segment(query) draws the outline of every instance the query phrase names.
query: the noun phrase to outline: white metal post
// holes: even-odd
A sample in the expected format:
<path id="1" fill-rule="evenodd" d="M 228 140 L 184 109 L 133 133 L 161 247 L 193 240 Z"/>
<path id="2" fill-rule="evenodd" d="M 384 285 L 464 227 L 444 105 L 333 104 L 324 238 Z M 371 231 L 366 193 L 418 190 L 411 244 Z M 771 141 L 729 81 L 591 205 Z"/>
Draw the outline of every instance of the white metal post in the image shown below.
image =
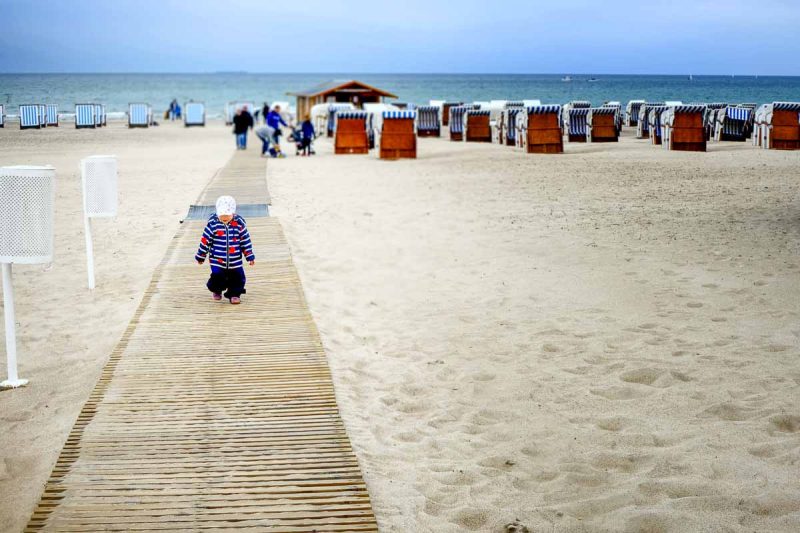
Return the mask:
<path id="1" fill-rule="evenodd" d="M 28 380 L 19 379 L 17 369 L 16 344 L 16 336 L 14 302 L 12 278 L 12 268 L 11 263 L 2 263 L 2 277 L 5 323 L 6 351 L 8 374 L 8 379 L 0 383 L 0 388 L 4 389 L 21 387 L 28 384 Z"/>
<path id="2" fill-rule="evenodd" d="M 94 260 L 93 262 L 93 244 L 91 232 L 91 224 L 89 216 L 84 216 L 85 226 L 85 236 L 87 255 L 88 289 L 94 289 L 95 287 Z"/>

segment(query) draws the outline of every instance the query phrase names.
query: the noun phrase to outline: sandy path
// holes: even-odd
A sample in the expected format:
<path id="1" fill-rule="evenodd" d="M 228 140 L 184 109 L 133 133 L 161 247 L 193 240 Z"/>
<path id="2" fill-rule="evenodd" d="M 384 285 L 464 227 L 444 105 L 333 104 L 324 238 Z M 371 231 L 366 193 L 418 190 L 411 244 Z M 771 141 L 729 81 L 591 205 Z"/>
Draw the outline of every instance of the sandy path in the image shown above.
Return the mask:
<path id="1" fill-rule="evenodd" d="M 32 380 L 28 387 L 0 394 L 0 531 L 21 531 L 29 517 L 72 424 L 95 383 L 103 365 L 131 317 L 155 268 L 187 209 L 217 169 L 223 165 L 234 151 L 230 131 L 220 123 L 203 128 L 186 128 L 173 123 L 145 130 L 130 130 L 118 123 L 99 130 L 76 130 L 67 126 L 39 131 L 20 131 L 10 126 L 0 130 L 0 164 L 53 164 L 57 170 L 55 260 L 52 265 L 15 266 L 14 279 L 17 300 L 18 346 L 21 377 Z M 117 154 L 119 161 L 120 208 L 116 219 L 99 219 L 94 224 L 97 289 L 92 293 L 87 290 L 79 159 L 92 154 Z M 2 346 L 2 373 L 5 377 L 5 350 Z"/>
<path id="2" fill-rule="evenodd" d="M 319 156 L 272 162 L 268 170 L 275 213 L 282 217 L 307 296 L 330 357 L 343 414 L 366 475 L 377 514 L 385 531 L 497 531 L 516 518 L 536 531 L 628 530 L 633 531 L 795 531 L 800 529 L 800 362 L 800 330 L 798 326 L 800 209 L 798 201 L 800 153 L 765 152 L 737 143 L 712 144 L 706 154 L 670 153 L 626 135 L 618 145 L 569 145 L 564 156 L 525 156 L 510 148 L 423 139 L 417 161 L 383 162 L 371 156 L 331 156 L 328 141 L 318 142 Z"/>

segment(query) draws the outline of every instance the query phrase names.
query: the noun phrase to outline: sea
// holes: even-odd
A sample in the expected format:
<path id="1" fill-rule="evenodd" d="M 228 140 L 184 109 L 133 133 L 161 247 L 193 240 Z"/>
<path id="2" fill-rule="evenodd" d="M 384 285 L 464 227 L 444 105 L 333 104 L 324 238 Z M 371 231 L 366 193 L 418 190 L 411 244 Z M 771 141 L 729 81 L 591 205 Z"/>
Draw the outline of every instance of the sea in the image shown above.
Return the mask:
<path id="1" fill-rule="evenodd" d="M 767 76 L 639 75 L 543 74 L 367 74 L 351 73 L 329 74 L 287 74 L 222 72 L 189 74 L 144 73 L 128 74 L 0 74 L 0 104 L 4 104 L 7 116 L 17 114 L 17 105 L 32 103 L 57 103 L 60 112 L 72 112 L 76 103 L 103 103 L 109 113 L 124 113 L 131 102 L 150 103 L 156 111 L 165 110 L 174 98 L 181 104 L 190 100 L 205 102 L 208 118 L 223 117 L 226 101 L 251 101 L 260 106 L 263 102 L 288 101 L 294 107 L 294 99 L 286 93 L 303 90 L 327 81 L 356 79 L 398 95 L 397 101 L 424 104 L 432 100 L 486 101 L 496 99 L 516 100 L 539 99 L 543 103 L 565 103 L 572 100 L 587 100 L 596 106 L 608 101 L 626 102 L 632 99 L 655 101 L 762 103 L 777 101 L 800 101 L 800 77 Z"/>

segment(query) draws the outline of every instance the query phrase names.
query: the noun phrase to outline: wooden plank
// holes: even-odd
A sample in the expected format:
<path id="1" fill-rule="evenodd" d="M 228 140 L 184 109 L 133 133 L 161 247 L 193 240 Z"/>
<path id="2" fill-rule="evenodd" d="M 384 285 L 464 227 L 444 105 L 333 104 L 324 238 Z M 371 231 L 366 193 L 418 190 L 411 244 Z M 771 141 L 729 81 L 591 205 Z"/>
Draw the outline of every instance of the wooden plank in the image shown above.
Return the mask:
<path id="1" fill-rule="evenodd" d="M 139 306 L 72 428 L 25 531 L 207 531 L 241 529 L 280 531 L 378 531 L 360 468 L 338 412 L 328 363 L 308 307 L 278 220 L 252 217 L 248 224 L 260 262 L 247 272 L 248 291 L 241 306 L 212 301 L 204 285 L 207 271 L 194 264 L 193 256 L 204 221 L 188 221 L 181 226 L 154 275 Z M 198 203 L 213 202 L 218 194 L 231 194 L 242 203 L 251 203 L 267 194 L 264 164 L 256 155 L 239 151 L 205 188 Z M 230 331 L 236 331 L 236 342 L 221 342 Z"/>

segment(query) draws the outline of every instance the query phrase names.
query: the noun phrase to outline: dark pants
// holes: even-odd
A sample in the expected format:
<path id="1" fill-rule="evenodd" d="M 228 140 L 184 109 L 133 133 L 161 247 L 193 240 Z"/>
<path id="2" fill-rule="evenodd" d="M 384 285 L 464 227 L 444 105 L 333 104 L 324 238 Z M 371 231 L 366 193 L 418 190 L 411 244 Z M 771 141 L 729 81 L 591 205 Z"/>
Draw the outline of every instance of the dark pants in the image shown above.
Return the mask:
<path id="1" fill-rule="evenodd" d="M 304 137 L 301 141 L 302 153 L 305 155 L 309 155 L 312 153 L 311 146 L 311 140 L 310 138 Z"/>
<path id="2" fill-rule="evenodd" d="M 227 289 L 224 295 L 225 298 L 239 297 L 246 292 L 245 285 L 246 279 L 243 267 L 228 269 L 216 267 L 212 267 L 210 277 L 207 283 L 207 288 L 214 293 L 221 293 Z"/>

